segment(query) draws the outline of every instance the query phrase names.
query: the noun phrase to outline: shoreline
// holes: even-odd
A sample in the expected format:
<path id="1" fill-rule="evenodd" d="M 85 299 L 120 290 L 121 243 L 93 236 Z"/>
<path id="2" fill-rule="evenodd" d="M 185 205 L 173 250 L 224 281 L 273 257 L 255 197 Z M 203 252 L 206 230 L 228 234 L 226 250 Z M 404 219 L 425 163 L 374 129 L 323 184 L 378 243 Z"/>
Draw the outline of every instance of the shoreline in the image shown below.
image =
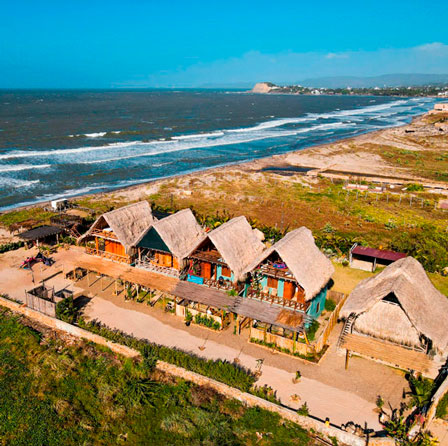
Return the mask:
<path id="1" fill-rule="evenodd" d="M 11 207 L 0 211 L 0 215 L 10 212 L 30 209 L 48 206 L 53 199 L 65 198 L 70 202 L 83 198 L 102 197 L 123 192 L 131 193 L 139 191 L 176 178 L 186 178 L 212 174 L 216 172 L 223 172 L 233 170 L 238 170 L 253 173 L 269 167 L 296 166 L 310 168 L 310 170 L 331 170 L 331 166 L 302 166 L 289 162 L 288 158 L 298 157 L 309 154 L 313 151 L 331 151 L 332 148 L 342 145 L 362 142 L 367 139 L 375 139 L 395 129 L 402 129 L 409 126 L 413 126 L 417 122 L 421 121 L 430 112 L 426 112 L 412 117 L 409 123 L 363 132 L 357 135 L 334 140 L 329 142 L 321 143 L 314 145 L 309 145 L 301 149 L 245 161 L 238 161 L 202 169 L 156 178 L 139 183 L 126 186 L 120 186 L 109 188 L 108 190 L 89 193 L 83 193 L 70 195 L 66 197 L 62 194 L 53 198 L 22 205 Z M 372 176 L 372 174 L 364 172 L 356 172 L 356 166 L 354 166 L 346 174 Z M 413 180 L 409 175 L 401 177 L 404 179 Z M 316 156 L 314 162 L 320 164 Z"/>

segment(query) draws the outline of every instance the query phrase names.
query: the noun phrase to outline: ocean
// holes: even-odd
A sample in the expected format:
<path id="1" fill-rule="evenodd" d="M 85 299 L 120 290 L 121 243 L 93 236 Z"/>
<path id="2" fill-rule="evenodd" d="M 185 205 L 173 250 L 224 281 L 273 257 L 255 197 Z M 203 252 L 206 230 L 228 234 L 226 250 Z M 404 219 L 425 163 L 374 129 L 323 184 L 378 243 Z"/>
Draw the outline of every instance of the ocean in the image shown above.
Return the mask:
<path id="1" fill-rule="evenodd" d="M 257 95 L 234 91 L 212 90 L 78 91 L 4 91 L 0 92 L 0 210 L 58 198 L 109 190 L 162 178 L 297 150 L 383 128 L 405 124 L 414 116 L 425 112 L 433 107 L 435 100 L 430 98 L 402 98 L 359 96 L 323 96 Z"/>

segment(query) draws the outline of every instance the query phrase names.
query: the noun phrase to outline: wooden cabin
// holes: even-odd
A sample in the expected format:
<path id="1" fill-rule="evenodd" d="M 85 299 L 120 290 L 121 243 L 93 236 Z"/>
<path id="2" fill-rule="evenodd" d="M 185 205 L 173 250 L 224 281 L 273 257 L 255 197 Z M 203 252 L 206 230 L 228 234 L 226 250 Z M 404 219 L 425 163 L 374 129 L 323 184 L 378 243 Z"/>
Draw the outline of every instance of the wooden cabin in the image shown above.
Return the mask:
<path id="1" fill-rule="evenodd" d="M 206 236 L 205 232 L 197 222 L 191 210 L 185 209 L 162 219 L 156 222 L 148 229 L 144 231 L 135 243 L 138 259 L 135 264 L 138 267 L 172 276 L 178 277 L 185 264 L 185 260 L 188 254 L 200 243 L 204 240 Z"/>
<path id="2" fill-rule="evenodd" d="M 269 300 L 305 311 L 311 318 L 317 318 L 322 312 L 325 306 L 328 282 L 334 272 L 334 268 L 330 260 L 316 247 L 311 231 L 304 227 L 288 232 L 282 239 L 266 250 L 254 261 L 250 268 L 250 277 L 247 282 L 244 294 L 248 297 Z"/>
<path id="3" fill-rule="evenodd" d="M 78 239 L 78 243 L 85 243 L 87 253 L 115 261 L 131 264 L 134 260 L 135 256 L 135 251 L 134 247 L 136 239 L 155 222 L 150 205 L 145 201 L 141 201 L 109 212 L 101 215 L 86 233 Z"/>
<path id="4" fill-rule="evenodd" d="M 236 287 L 238 282 L 244 280 L 248 267 L 255 258 L 261 254 L 265 247 L 260 239 L 259 234 L 252 229 L 245 217 L 241 216 L 230 220 L 207 234 L 205 238 L 192 251 L 188 257 L 188 270 L 187 281 L 227 289 L 232 289 Z"/>
<path id="5" fill-rule="evenodd" d="M 340 343 L 341 347 L 364 356 L 385 362 L 404 369 L 412 369 L 429 376 L 436 374 L 438 366 L 445 362 L 448 355 L 448 300 L 432 284 L 421 264 L 412 257 L 405 257 L 388 266 L 378 274 L 359 283 L 350 295 L 341 310 L 340 316 L 346 321 Z"/>

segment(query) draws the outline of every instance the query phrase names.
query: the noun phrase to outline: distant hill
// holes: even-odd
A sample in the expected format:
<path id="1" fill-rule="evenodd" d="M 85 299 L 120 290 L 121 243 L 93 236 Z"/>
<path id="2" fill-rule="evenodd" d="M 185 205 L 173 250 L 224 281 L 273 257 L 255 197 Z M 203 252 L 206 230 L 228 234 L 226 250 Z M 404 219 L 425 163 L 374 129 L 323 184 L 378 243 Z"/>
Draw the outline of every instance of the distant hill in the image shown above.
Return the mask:
<path id="1" fill-rule="evenodd" d="M 385 87 L 416 86 L 429 85 L 448 84 L 448 74 L 387 74 L 385 75 L 367 77 L 345 76 L 324 77 L 320 78 L 306 79 L 296 83 L 306 87 L 325 88 L 343 88 L 347 87 L 358 88 Z"/>

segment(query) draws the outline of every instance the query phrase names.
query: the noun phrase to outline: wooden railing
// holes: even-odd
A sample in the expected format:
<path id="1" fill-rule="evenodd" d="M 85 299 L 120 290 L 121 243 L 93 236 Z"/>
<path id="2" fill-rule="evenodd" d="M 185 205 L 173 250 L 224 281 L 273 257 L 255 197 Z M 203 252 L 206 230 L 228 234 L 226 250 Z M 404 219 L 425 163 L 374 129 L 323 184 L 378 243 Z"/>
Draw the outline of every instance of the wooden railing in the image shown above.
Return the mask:
<path id="1" fill-rule="evenodd" d="M 90 235 L 93 236 L 97 236 L 103 238 L 107 238 L 113 240 L 118 240 L 117 236 L 111 231 L 105 231 L 97 229 L 93 229 Z"/>
<path id="2" fill-rule="evenodd" d="M 97 248 L 92 248 L 87 246 L 86 249 L 86 253 L 91 255 L 95 255 L 103 258 L 122 263 L 132 264 L 131 259 L 129 256 L 125 256 L 105 251 L 95 249 Z"/>
<path id="3" fill-rule="evenodd" d="M 142 261 L 137 261 L 136 263 L 136 267 L 147 270 L 153 272 L 166 275 L 172 277 L 179 278 L 180 272 L 180 271 L 174 268 L 157 265 L 154 264 L 150 262 Z"/>
<path id="4" fill-rule="evenodd" d="M 221 284 L 218 280 L 210 279 L 204 279 L 204 285 L 215 288 L 223 290 L 231 290 L 235 288 L 236 288 L 231 281 L 224 280 Z"/>
<path id="5" fill-rule="evenodd" d="M 249 298 L 267 302 L 273 304 L 280 305 L 294 310 L 298 310 L 306 312 L 310 306 L 310 302 L 304 302 L 302 303 L 295 300 L 289 299 L 285 299 L 281 297 L 257 290 L 253 289 L 254 288 L 249 288 L 247 293 L 247 297 Z"/>

